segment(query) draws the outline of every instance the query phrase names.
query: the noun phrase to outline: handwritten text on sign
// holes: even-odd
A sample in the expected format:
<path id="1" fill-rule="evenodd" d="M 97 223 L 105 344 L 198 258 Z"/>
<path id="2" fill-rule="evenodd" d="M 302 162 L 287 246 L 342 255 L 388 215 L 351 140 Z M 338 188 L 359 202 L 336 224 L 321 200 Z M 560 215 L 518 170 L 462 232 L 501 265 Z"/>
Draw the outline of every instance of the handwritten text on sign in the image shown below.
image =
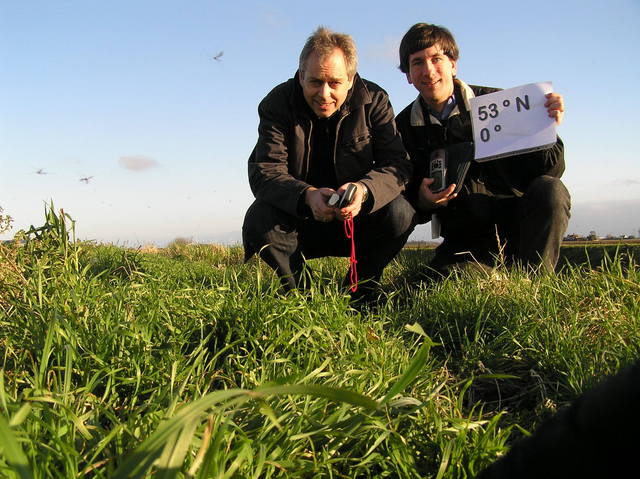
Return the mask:
<path id="1" fill-rule="evenodd" d="M 549 147 L 556 142 L 555 120 L 549 117 L 544 103 L 546 102 L 545 94 L 552 92 L 552 84 L 549 82 L 529 84 L 473 98 L 470 101 L 472 123 L 475 147 L 475 159 L 479 161 L 485 161 Z"/>

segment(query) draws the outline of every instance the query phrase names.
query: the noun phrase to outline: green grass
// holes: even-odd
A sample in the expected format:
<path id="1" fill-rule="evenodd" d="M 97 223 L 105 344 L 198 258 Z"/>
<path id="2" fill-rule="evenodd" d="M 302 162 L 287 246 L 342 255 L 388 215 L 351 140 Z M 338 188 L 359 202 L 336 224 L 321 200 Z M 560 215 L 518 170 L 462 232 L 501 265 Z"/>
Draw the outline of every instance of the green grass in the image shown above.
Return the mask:
<path id="1" fill-rule="evenodd" d="M 347 295 L 337 287 L 348 264 L 342 259 L 312 260 L 314 283 L 309 292 L 281 295 L 273 272 L 258 260 L 243 265 L 242 249 L 177 242 L 155 253 L 74 241 L 71 218 L 48 208 L 44 226 L 25 233 L 26 243 L 0 247 L 0 478 L 227 477 L 472 477 L 507 450 L 511 442 L 604 376 L 637 358 L 640 345 L 639 277 L 633 251 L 619 249 L 596 256 L 584 250 L 595 261 L 572 260 L 563 248 L 564 267 L 558 276 L 532 275 L 523 271 L 498 269 L 495 274 L 461 273 L 433 286 L 415 280 L 432 251 L 406 250 L 387 269 L 382 285 L 387 294 L 376 310 L 357 312 L 349 306 Z"/>

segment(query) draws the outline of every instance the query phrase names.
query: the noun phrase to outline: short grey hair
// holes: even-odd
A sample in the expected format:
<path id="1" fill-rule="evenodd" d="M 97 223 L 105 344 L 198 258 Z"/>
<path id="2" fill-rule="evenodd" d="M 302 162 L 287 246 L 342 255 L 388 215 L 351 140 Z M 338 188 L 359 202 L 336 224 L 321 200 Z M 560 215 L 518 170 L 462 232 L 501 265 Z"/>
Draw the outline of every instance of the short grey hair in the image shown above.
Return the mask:
<path id="1" fill-rule="evenodd" d="M 329 55 L 337 48 L 343 52 L 345 59 L 347 74 L 350 79 L 353 78 L 357 70 L 357 50 L 353 38 L 347 34 L 333 32 L 326 27 L 320 26 L 307 40 L 301 52 L 299 60 L 299 69 L 302 75 L 305 68 L 305 63 L 310 54 L 315 51 L 321 58 Z"/>

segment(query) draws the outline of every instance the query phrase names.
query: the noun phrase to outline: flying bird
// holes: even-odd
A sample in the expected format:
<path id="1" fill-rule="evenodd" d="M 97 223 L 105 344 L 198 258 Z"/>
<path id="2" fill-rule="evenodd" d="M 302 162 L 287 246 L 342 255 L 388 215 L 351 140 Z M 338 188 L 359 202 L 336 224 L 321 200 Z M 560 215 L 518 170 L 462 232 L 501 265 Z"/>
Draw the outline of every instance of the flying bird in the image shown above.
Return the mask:
<path id="1" fill-rule="evenodd" d="M 33 173 L 40 175 L 44 175 L 48 174 L 44 169 L 40 168 L 38 169 Z"/>
<path id="2" fill-rule="evenodd" d="M 88 182 L 94 177 L 92 176 L 87 176 L 89 177 L 84 177 L 79 179 L 80 182 L 84 182 L 86 184 L 90 183 Z"/>
<path id="3" fill-rule="evenodd" d="M 225 52 L 221 51 L 219 53 L 214 56 L 213 55 L 213 59 L 217 61 L 221 61 L 221 57 L 222 57 L 224 53 Z"/>

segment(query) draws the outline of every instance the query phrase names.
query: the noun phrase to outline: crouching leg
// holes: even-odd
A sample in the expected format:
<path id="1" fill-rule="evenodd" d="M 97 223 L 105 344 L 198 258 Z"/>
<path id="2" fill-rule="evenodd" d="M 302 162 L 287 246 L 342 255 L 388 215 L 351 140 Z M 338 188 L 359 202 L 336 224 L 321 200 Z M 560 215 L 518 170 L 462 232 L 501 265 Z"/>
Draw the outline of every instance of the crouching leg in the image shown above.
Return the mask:
<path id="1" fill-rule="evenodd" d="M 245 256 L 245 261 L 249 260 L 256 252 L 277 273 L 285 290 L 290 290 L 298 287 L 303 267 L 303 260 L 299 245 L 298 236 L 297 219 L 281 210 L 263 202 L 255 201 L 249 208 L 245 216 L 242 233 Z"/>
<path id="2" fill-rule="evenodd" d="M 553 271 L 558 261 L 561 242 L 566 230 L 570 216 L 570 209 L 571 205 L 570 194 L 560 179 L 549 176 L 540 176 L 533 181 L 522 199 L 520 207 L 520 238 L 518 259 L 528 265 L 534 265 L 541 264 L 548 271 Z"/>
<path id="3" fill-rule="evenodd" d="M 358 291 L 351 295 L 355 299 L 371 297 L 374 293 L 384 269 L 398 253 L 402 249 L 415 226 L 416 214 L 413 208 L 403 196 L 399 196 L 384 207 L 372 213 L 357 216 L 354 222 L 357 268 L 359 279 Z"/>

